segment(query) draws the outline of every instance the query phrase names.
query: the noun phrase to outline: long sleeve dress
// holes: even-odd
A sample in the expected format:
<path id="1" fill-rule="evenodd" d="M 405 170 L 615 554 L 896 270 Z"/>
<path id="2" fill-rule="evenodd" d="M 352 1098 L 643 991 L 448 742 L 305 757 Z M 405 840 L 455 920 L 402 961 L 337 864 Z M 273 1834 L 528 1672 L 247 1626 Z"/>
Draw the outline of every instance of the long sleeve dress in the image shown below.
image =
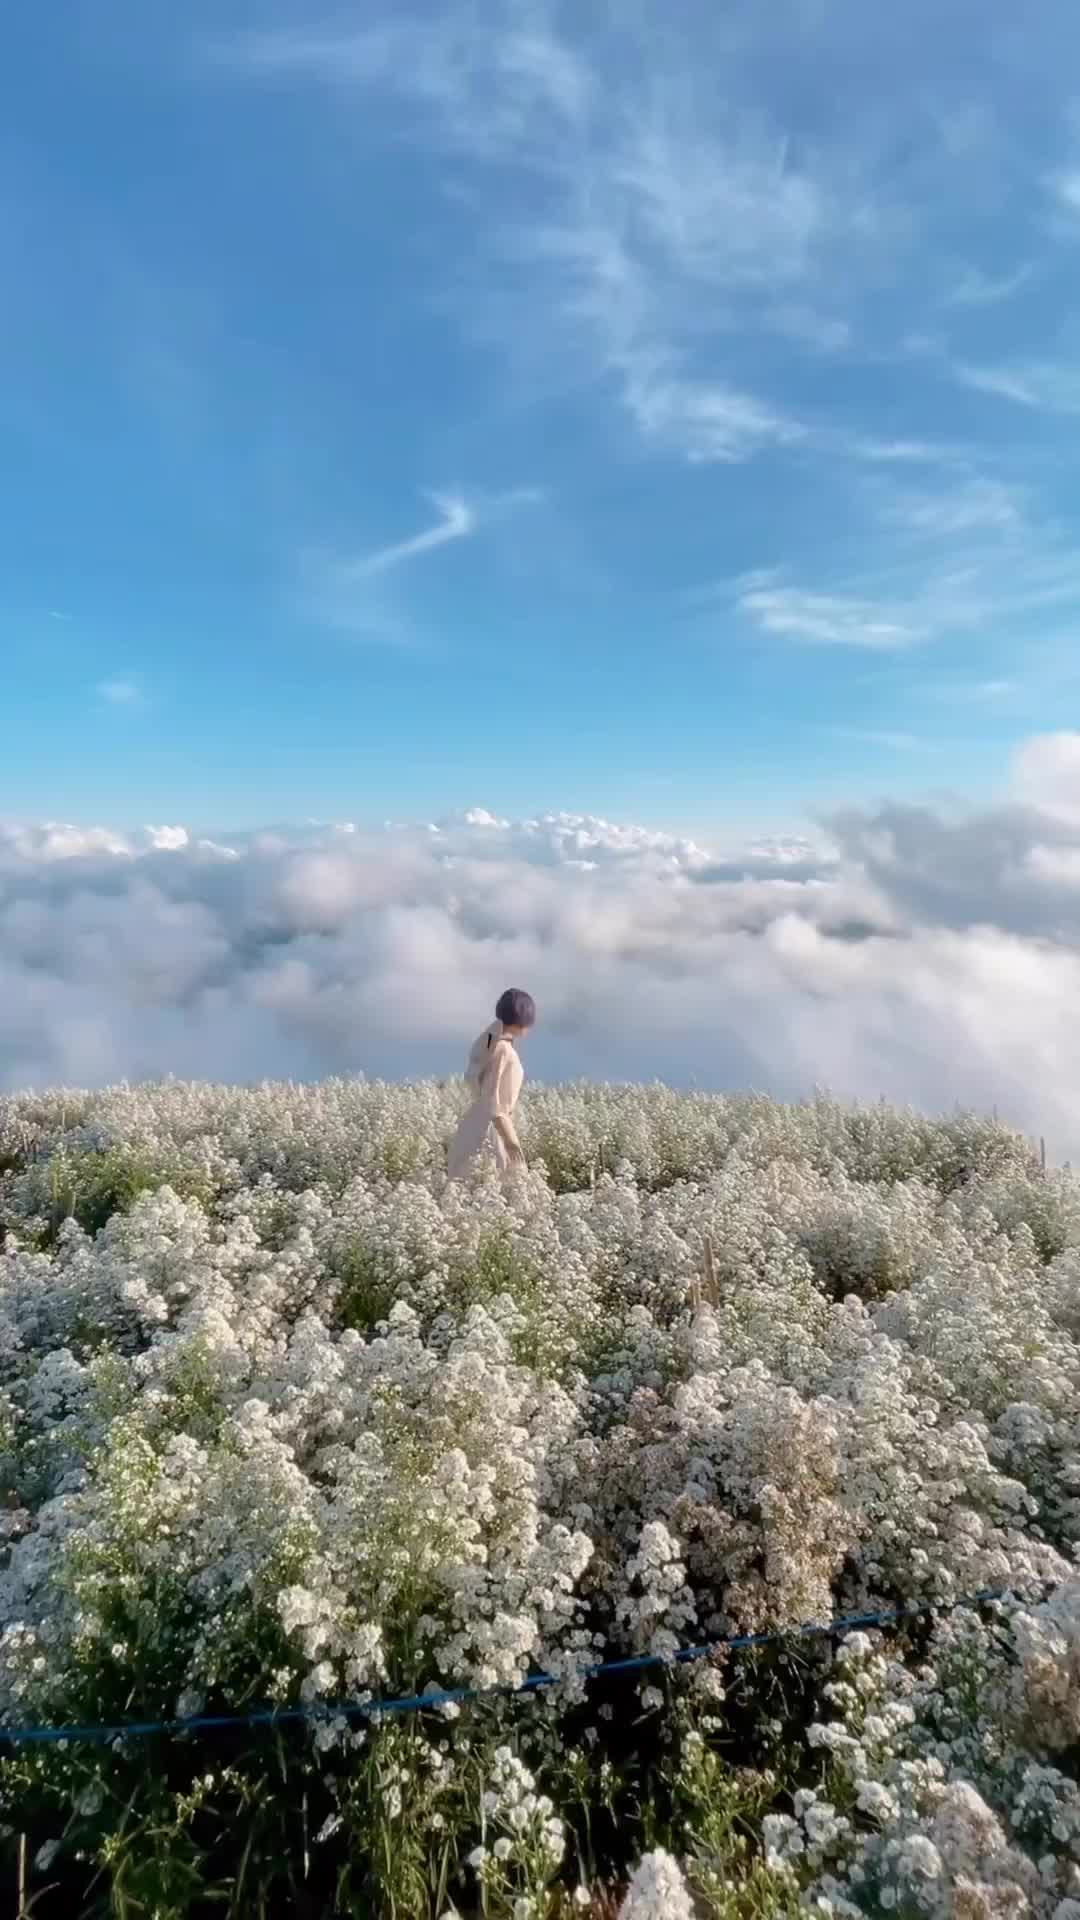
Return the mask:
<path id="1" fill-rule="evenodd" d="M 504 1170 L 508 1164 L 506 1145 L 499 1131 L 493 1124 L 496 1117 L 511 1119 L 525 1075 L 513 1042 L 502 1036 L 502 1022 L 496 1021 L 480 1035 L 471 1048 L 465 1076 L 475 1095 L 472 1105 L 468 1108 L 449 1147 L 447 1168 L 450 1179 L 462 1178 L 484 1147 L 490 1134 L 493 1140 L 497 1165 Z"/>

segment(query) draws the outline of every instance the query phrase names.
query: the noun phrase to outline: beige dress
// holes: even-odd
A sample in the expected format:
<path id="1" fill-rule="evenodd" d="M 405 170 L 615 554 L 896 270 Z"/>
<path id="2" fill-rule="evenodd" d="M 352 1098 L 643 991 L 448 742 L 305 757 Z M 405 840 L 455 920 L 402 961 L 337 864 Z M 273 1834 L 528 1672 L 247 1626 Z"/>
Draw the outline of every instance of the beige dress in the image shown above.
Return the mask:
<path id="1" fill-rule="evenodd" d="M 498 1166 L 505 1170 L 509 1163 L 506 1146 L 499 1132 L 492 1124 L 496 1116 L 511 1120 L 523 1083 L 524 1073 L 520 1059 L 512 1042 L 503 1037 L 502 1023 L 496 1020 L 475 1041 L 470 1051 L 465 1077 L 474 1090 L 475 1099 L 464 1115 L 448 1150 L 448 1175 L 453 1180 L 465 1175 L 491 1136 Z"/>

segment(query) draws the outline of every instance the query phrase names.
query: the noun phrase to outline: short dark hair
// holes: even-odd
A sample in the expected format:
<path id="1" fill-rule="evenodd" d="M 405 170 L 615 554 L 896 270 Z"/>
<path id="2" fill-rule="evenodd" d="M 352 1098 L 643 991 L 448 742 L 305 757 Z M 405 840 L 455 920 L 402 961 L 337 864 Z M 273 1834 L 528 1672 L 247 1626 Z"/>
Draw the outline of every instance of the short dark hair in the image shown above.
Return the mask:
<path id="1" fill-rule="evenodd" d="M 536 1013 L 535 1003 L 530 995 L 522 989 L 508 987 L 499 998 L 495 1010 L 496 1016 L 504 1026 L 512 1026 L 526 1028 L 530 1027 L 535 1023 Z"/>

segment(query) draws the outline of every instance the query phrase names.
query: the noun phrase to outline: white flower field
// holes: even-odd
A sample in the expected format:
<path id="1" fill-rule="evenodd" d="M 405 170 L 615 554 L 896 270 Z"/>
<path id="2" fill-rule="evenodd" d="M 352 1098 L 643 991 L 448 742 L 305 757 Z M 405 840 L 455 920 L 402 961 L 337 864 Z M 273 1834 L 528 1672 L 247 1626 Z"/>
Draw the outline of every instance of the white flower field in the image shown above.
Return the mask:
<path id="1" fill-rule="evenodd" d="M 491 1168 L 454 1187 L 441 1170 L 465 1089 L 338 1082 L 239 1089 L 180 1084 L 0 1099 L 0 1733 L 312 1708 L 282 1722 L 35 1742 L 0 1739 L 0 1912 L 158 1920 L 190 1915 L 616 1920 L 745 1920 L 798 1913 L 960 1920 L 1080 1920 L 1080 1180 L 1042 1168 L 1021 1136 L 969 1114 L 932 1122 L 898 1110 L 591 1086 L 529 1090 L 521 1125 L 530 1172 L 503 1188 Z M 460 1687 L 482 1699 L 373 1718 L 321 1709 Z M 881 1629 L 793 1639 L 803 1623 L 933 1604 Z M 776 1642 L 676 1663 L 678 1650 L 772 1628 Z M 637 1656 L 657 1661 L 589 1681 L 585 1667 Z"/>

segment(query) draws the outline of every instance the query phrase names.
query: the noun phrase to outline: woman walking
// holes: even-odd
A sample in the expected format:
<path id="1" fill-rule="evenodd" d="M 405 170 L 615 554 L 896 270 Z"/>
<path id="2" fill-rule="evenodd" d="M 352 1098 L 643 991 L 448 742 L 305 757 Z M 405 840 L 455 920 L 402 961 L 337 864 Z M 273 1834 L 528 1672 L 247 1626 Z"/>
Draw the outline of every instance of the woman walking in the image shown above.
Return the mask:
<path id="1" fill-rule="evenodd" d="M 503 1171 L 523 1166 L 524 1157 L 512 1116 L 523 1084 L 524 1072 L 514 1043 L 535 1024 L 536 1010 L 532 997 L 521 989 L 508 989 L 501 996 L 495 1009 L 496 1018 L 473 1043 L 464 1076 L 474 1092 L 474 1101 L 463 1117 L 448 1152 L 448 1174 L 451 1179 L 462 1179 L 492 1135 L 497 1165 Z"/>

